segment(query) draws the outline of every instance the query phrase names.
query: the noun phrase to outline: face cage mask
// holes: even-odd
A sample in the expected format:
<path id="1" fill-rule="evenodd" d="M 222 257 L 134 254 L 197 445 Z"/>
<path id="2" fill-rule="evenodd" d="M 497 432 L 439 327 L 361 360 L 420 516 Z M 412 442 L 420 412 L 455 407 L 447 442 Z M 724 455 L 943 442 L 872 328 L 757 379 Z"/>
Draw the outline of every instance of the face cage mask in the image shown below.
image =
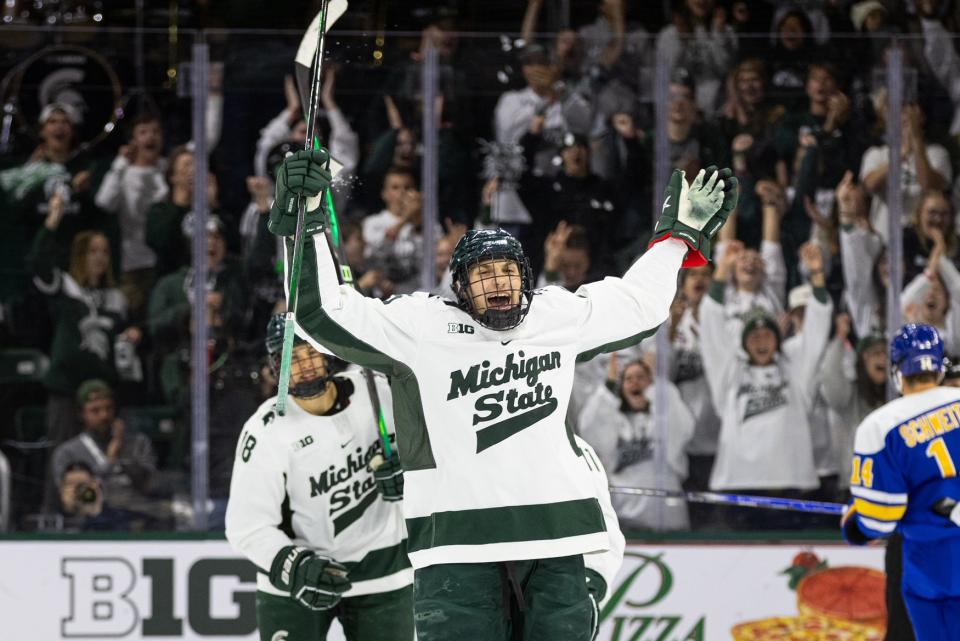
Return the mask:
<path id="1" fill-rule="evenodd" d="M 315 397 L 321 395 L 326 389 L 328 383 L 332 381 L 337 383 L 336 373 L 328 373 L 323 376 L 309 379 L 296 384 L 291 384 L 288 388 L 288 394 L 296 398 L 305 399 Z M 270 362 L 274 375 L 279 379 L 280 371 L 281 352 L 270 355 Z M 331 366 L 330 360 L 322 355 L 318 356 L 322 358 L 325 365 L 325 369 Z M 315 372 L 316 368 L 311 369 Z"/>
<path id="2" fill-rule="evenodd" d="M 477 260 L 460 268 L 455 276 L 456 290 L 459 306 L 481 325 L 490 329 L 501 331 L 515 328 L 522 322 L 529 310 L 531 295 L 532 271 L 525 255 L 520 261 L 514 253 L 483 253 Z M 470 269 L 481 262 L 502 259 L 510 260 L 518 265 L 520 280 L 520 302 L 509 309 L 501 310 L 487 309 L 481 314 L 476 313 L 469 278 Z M 489 283 L 495 292 L 495 276 L 485 276 L 476 281 L 482 285 Z M 502 290 L 504 295 L 512 298 L 513 289 Z M 484 286 L 484 296 L 487 288 Z"/>

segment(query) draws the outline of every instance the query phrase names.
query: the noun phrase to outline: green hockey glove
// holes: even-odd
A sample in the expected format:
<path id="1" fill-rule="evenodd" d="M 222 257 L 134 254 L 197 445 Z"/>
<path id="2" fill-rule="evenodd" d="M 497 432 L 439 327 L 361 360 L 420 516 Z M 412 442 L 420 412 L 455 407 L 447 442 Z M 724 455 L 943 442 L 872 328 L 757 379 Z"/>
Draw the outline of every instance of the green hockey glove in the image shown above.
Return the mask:
<path id="1" fill-rule="evenodd" d="M 667 187 L 661 214 L 650 246 L 668 237 L 680 238 L 691 248 L 682 267 L 693 267 L 706 264 L 712 254 L 712 238 L 726 221 L 731 211 L 736 207 L 738 196 L 738 180 L 729 169 L 718 170 L 714 165 L 699 172 L 690 186 L 686 184 L 684 171 L 674 170 Z"/>
<path id="2" fill-rule="evenodd" d="M 297 203 L 298 197 L 308 198 L 304 222 L 305 233 L 311 234 L 323 229 L 324 223 L 323 207 L 316 200 L 331 184 L 331 175 L 329 168 L 330 157 L 326 149 L 321 149 L 309 151 L 301 150 L 287 157 L 277 172 L 275 199 L 269 214 L 268 228 L 271 233 L 280 236 L 295 236 L 298 211 Z"/>
<path id="3" fill-rule="evenodd" d="M 380 454 L 370 461 L 370 467 L 373 471 L 377 489 L 383 499 L 389 502 L 399 501 L 403 499 L 404 479 L 402 469 L 398 456 L 395 452 L 391 458 L 384 460 Z"/>
<path id="4" fill-rule="evenodd" d="M 285 546 L 275 557 L 270 568 L 269 579 L 273 586 L 285 592 L 289 592 L 291 597 L 301 605 L 312 610 L 327 610 L 336 606 L 342 596 L 351 586 L 346 567 L 331 559 L 317 555 L 313 550 L 298 546 Z"/>

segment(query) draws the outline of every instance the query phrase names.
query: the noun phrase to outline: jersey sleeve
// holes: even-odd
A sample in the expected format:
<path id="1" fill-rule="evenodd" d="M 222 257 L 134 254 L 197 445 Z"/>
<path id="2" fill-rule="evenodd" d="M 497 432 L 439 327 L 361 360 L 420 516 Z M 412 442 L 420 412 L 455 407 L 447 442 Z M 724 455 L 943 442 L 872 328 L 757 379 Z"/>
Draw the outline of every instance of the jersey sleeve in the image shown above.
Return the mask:
<path id="1" fill-rule="evenodd" d="M 877 304 L 876 295 L 872 280 L 872 269 L 876 259 L 883 247 L 883 240 L 872 231 L 852 227 L 840 231 L 840 253 L 842 272 L 845 285 L 845 296 L 858 336 L 865 336 L 875 329 L 872 325 Z"/>
<path id="2" fill-rule="evenodd" d="M 856 519 L 856 527 L 867 538 L 879 538 L 891 535 L 906 511 L 908 498 L 908 484 L 885 437 L 889 431 L 875 420 L 874 415 L 869 415 L 857 429 L 852 466 L 851 482 L 852 508 L 855 512 L 850 519 Z"/>
<path id="3" fill-rule="evenodd" d="M 844 357 L 846 349 L 844 342 L 838 339 L 833 339 L 828 345 L 824 353 L 821 370 L 820 381 L 820 391 L 828 406 L 836 412 L 841 412 L 853 402 L 855 391 L 854 382 L 847 377 L 844 365 Z M 845 425 L 844 429 L 852 429 L 853 425 Z"/>
<path id="4" fill-rule="evenodd" d="M 316 346 L 323 346 L 342 359 L 391 375 L 396 374 L 403 363 L 412 362 L 415 358 L 418 333 L 417 322 L 429 300 L 426 296 L 402 296 L 383 301 L 366 297 L 347 285 L 341 285 L 337 266 L 325 234 L 321 232 L 306 238 L 304 242 L 302 263 L 298 285 L 296 316 L 297 332 Z M 285 280 L 289 296 L 290 275 L 293 246 L 293 239 L 287 239 L 285 246 Z"/>
<path id="5" fill-rule="evenodd" d="M 286 464 L 284 458 L 279 455 L 264 426 L 264 419 L 258 411 L 245 425 L 237 445 L 225 521 L 225 534 L 232 547 L 248 558 L 263 571 L 268 572 L 277 553 L 284 547 L 292 544 L 291 540 L 280 528 L 282 521 L 282 505 L 286 495 L 285 482 Z"/>
<path id="6" fill-rule="evenodd" d="M 809 409 L 813 402 L 818 382 L 817 372 L 829 338 L 832 320 L 833 303 L 826 290 L 818 287 L 813 289 L 813 295 L 806 307 L 803 326 L 800 336 L 800 348 L 798 352 L 794 380 L 801 383 L 805 406 Z"/>
<path id="7" fill-rule="evenodd" d="M 766 240 L 761 242 L 761 253 L 764 264 L 766 286 L 775 297 L 781 308 L 785 303 L 787 272 L 782 249 L 780 243 Z"/>
<path id="8" fill-rule="evenodd" d="M 606 278 L 602 281 L 581 286 L 570 299 L 577 315 L 575 322 L 579 330 L 578 361 L 588 360 L 600 353 L 615 351 L 637 343 L 653 333 L 668 318 L 669 310 L 677 289 L 677 276 L 687 250 L 685 243 L 677 239 L 670 239 L 653 246 L 630 267 L 622 278 Z"/>
<path id="9" fill-rule="evenodd" d="M 584 555 L 584 564 L 586 568 L 595 571 L 604 579 L 607 588 L 605 597 L 599 602 L 598 607 L 602 608 L 609 598 L 610 586 L 614 585 L 614 581 L 623 561 L 625 546 L 625 538 L 620 528 L 618 518 L 613 508 L 608 485 L 608 480 L 604 467 L 589 445 L 581 438 L 575 437 L 578 445 L 583 453 L 583 458 L 591 472 L 591 477 L 594 481 L 597 499 L 600 504 L 609 541 L 609 549 L 602 552 L 589 553 Z"/>
<path id="10" fill-rule="evenodd" d="M 727 398 L 727 390 L 734 384 L 737 374 L 737 351 L 740 337 L 733 336 L 727 329 L 722 299 L 725 283 L 715 282 L 707 295 L 703 296 L 700 305 L 700 348 L 704 372 L 715 410 L 722 418 Z"/>

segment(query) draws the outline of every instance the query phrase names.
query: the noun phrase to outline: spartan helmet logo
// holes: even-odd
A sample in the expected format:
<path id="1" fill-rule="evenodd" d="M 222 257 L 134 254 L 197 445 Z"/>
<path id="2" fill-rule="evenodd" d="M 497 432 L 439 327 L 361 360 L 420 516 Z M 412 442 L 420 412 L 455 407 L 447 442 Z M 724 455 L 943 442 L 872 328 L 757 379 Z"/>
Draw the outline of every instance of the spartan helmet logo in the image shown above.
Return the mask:
<path id="1" fill-rule="evenodd" d="M 53 71 L 43 79 L 38 90 L 39 104 L 44 105 L 55 103 L 65 103 L 74 109 L 75 113 L 80 120 L 76 125 L 83 123 L 88 108 L 86 100 L 77 88 L 83 81 L 86 73 L 81 69 L 73 67 L 67 67 Z"/>

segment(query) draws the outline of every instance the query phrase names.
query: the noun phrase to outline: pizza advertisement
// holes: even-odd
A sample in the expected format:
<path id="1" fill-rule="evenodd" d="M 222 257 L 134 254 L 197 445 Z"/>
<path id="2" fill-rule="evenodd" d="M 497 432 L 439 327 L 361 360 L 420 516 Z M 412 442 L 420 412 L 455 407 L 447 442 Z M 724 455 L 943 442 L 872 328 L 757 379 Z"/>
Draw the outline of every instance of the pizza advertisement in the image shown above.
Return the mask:
<path id="1" fill-rule="evenodd" d="M 886 625 L 885 582 L 882 547 L 853 548 L 840 544 L 724 544 L 720 545 L 628 543 L 622 567 L 602 607 L 599 640 L 611 641 L 882 641 Z"/>

